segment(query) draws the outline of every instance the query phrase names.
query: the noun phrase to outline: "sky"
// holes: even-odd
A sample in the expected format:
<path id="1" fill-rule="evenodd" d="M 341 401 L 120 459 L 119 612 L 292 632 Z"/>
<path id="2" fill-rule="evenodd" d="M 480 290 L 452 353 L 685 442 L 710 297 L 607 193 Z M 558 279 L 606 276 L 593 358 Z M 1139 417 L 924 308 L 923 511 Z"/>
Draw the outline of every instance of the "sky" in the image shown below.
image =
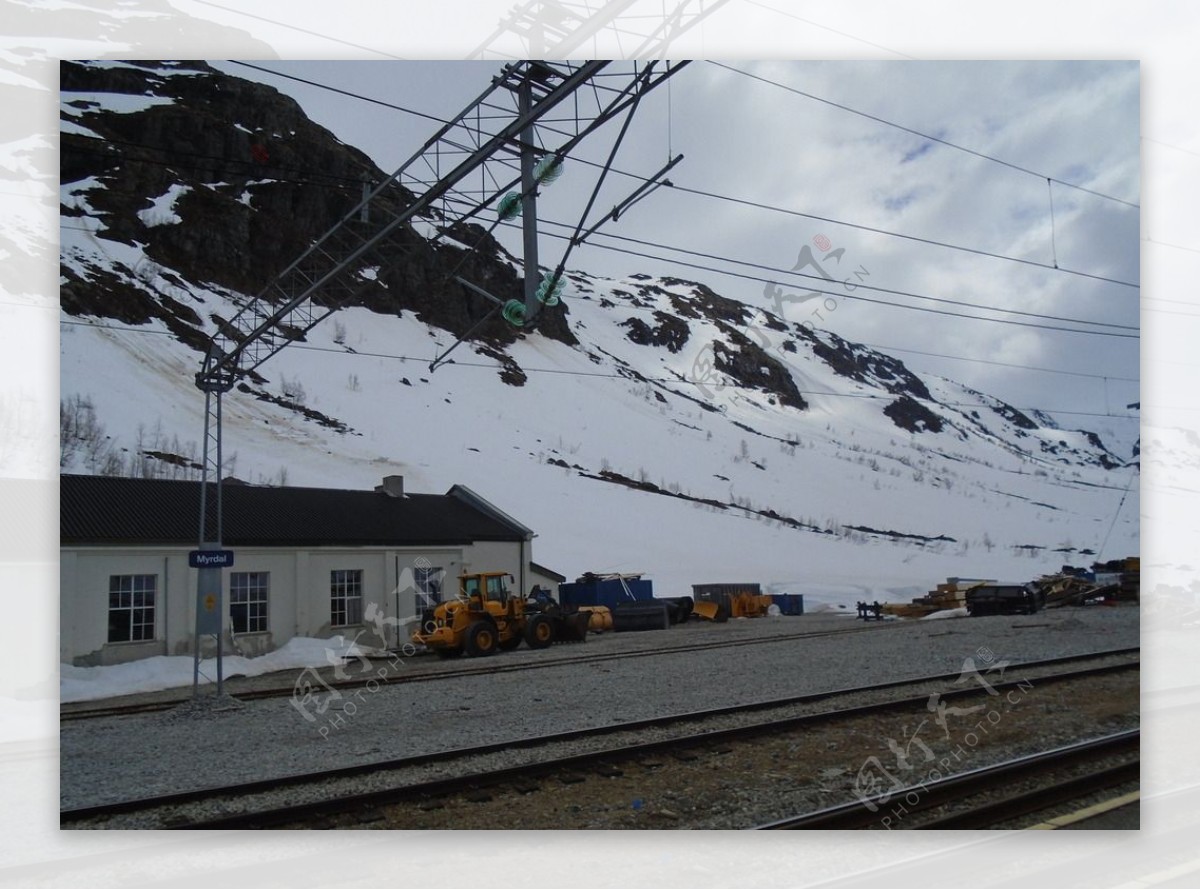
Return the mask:
<path id="1" fill-rule="evenodd" d="M 725 294 L 894 353 L 916 370 L 947 376 L 1018 405 L 1053 412 L 1062 426 L 1100 429 L 1125 450 L 1137 435 L 1137 415 L 1126 406 L 1139 401 L 1140 65 L 1135 61 L 926 62 L 897 60 L 861 61 L 691 63 L 644 100 L 614 163 L 616 170 L 649 177 L 677 153 L 685 158 L 669 175 L 676 188 L 661 188 L 571 254 L 569 266 L 609 277 L 641 272 L 701 280 Z M 393 172 L 438 126 L 427 119 L 346 95 L 354 94 L 446 119 L 470 104 L 500 69 L 501 61 L 418 62 L 370 61 L 214 63 L 229 73 L 265 82 L 296 98 L 313 118 Z M 568 163 L 567 173 L 541 196 L 541 218 L 575 225 L 599 173 L 595 167 Z M 605 184 L 589 221 L 618 203 L 638 182 L 615 174 Z M 596 163 L 607 156 L 618 120 L 579 147 L 577 156 Z M 542 235 L 540 262 L 557 262 L 564 242 Z M 708 255 L 718 260 L 620 241 L 614 235 Z M 500 229 L 501 241 L 520 256 L 519 230 Z M 1012 324 L 955 317 L 944 312 L 1025 322 Z M 1029 325 L 1084 328 L 1094 333 L 1068 333 Z M 834 279 L 824 283 L 786 274 L 796 271 Z M 805 245 L 821 269 L 800 261 Z M 784 298 L 777 303 L 765 292 L 775 284 Z M 813 287 L 832 292 L 802 301 Z M 335 88 L 343 93 L 301 83 L 294 77 Z M 628 255 L 622 248 L 655 255 L 658 259 Z"/>

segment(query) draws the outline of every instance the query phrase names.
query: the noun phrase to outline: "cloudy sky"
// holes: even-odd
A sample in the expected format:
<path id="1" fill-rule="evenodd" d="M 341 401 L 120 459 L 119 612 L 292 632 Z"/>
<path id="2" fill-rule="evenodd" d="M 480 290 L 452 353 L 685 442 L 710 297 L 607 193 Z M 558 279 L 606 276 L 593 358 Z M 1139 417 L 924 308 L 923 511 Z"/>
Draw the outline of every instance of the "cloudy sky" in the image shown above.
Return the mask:
<path id="1" fill-rule="evenodd" d="M 1126 405 L 1139 399 L 1140 65 L 1136 62 L 921 62 L 898 59 L 869 61 L 691 63 L 645 101 L 615 163 L 619 170 L 650 176 L 674 153 L 686 158 L 670 175 L 677 188 L 661 189 L 572 255 L 570 266 L 609 276 L 644 271 L 696 279 L 745 302 L 768 306 L 767 287 L 778 286 L 787 316 L 891 351 L 916 369 L 949 376 L 1021 406 L 1055 411 L 1063 425 L 1136 431 L 1136 424 L 1093 415 L 1127 414 Z M 260 67 L 446 119 L 464 107 L 488 84 L 502 62 L 259 62 Z M 437 127 L 427 119 L 227 61 L 219 68 L 268 83 L 297 98 L 312 117 L 367 153 L 389 173 L 401 164 Z M 575 224 L 598 171 L 578 163 L 544 193 L 540 213 L 546 219 Z M 584 159 L 602 161 L 618 125 L 612 123 L 577 152 Z M 637 184 L 635 180 L 612 176 L 596 209 L 608 209 Z M 542 264 L 556 262 L 564 242 L 543 236 L 540 247 Z M 795 269 L 806 244 L 821 267 Z M 502 230 L 502 239 L 519 255 L 519 232 Z M 647 247 L 605 236 L 633 238 L 663 246 Z M 1087 329 L 1087 334 L 1051 330 L 1036 325 Z M 803 300 L 814 287 L 833 293 Z M 662 259 L 634 256 L 613 248 L 630 249 Z M 803 279 L 825 273 L 833 282 Z"/>

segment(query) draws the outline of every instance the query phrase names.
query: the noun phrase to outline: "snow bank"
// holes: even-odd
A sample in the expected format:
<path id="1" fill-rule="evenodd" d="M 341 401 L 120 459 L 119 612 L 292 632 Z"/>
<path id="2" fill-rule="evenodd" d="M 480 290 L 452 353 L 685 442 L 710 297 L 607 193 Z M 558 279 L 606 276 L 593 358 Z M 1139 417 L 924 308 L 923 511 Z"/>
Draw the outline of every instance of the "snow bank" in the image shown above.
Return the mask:
<path id="1" fill-rule="evenodd" d="M 960 608 L 938 611 L 924 616 L 919 619 L 923 621 L 941 619 L 967 617 L 969 613 L 965 606 Z"/>
<path id="2" fill-rule="evenodd" d="M 856 617 L 857 613 L 848 609 L 845 605 L 829 603 L 818 603 L 810 605 L 806 603 L 805 610 L 805 614 L 826 614 L 830 613 L 847 614 Z"/>
<path id="3" fill-rule="evenodd" d="M 157 656 L 123 664 L 97 667 L 77 667 L 64 664 L 60 665 L 60 699 L 63 703 L 93 700 L 136 693 L 156 691 L 192 685 L 194 660 L 191 656 Z M 280 648 L 263 656 L 252 658 L 230 655 L 223 658 L 224 676 L 257 676 L 271 672 L 329 665 L 340 659 L 355 657 L 369 652 L 340 636 L 328 639 L 294 638 Z M 216 659 L 204 659 L 201 663 L 201 683 L 210 683 L 216 675 Z"/>

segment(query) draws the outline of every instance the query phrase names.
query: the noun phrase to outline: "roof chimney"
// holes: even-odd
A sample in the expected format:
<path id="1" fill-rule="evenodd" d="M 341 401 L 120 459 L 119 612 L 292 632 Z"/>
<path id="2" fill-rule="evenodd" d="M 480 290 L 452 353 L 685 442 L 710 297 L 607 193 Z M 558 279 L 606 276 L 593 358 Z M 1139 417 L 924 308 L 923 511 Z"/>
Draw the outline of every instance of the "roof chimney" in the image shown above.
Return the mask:
<path id="1" fill-rule="evenodd" d="M 390 475 L 384 477 L 381 484 L 376 486 L 374 490 L 377 492 L 381 492 L 393 498 L 404 498 L 404 491 L 403 476 L 399 475 Z"/>

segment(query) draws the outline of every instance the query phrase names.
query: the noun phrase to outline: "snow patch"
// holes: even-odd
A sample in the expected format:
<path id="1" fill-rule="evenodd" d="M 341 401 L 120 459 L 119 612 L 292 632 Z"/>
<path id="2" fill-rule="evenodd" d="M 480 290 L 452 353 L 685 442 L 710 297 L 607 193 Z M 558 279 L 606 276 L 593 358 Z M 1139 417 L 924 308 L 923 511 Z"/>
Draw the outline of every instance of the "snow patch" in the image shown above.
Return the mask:
<path id="1" fill-rule="evenodd" d="M 925 621 L 968 617 L 969 613 L 965 606 L 958 608 L 938 611 L 921 617 L 919 620 Z"/>
<path id="2" fill-rule="evenodd" d="M 99 110 L 120 114 L 129 114 L 142 112 L 152 107 L 170 105 L 174 104 L 175 100 L 171 98 L 151 95 L 136 95 L 120 93 L 106 93 L 84 92 L 82 93 L 68 93 L 68 95 L 85 95 L 93 98 L 99 105 Z"/>
<path id="3" fill-rule="evenodd" d="M 163 225 L 173 225 L 181 223 L 182 219 L 174 210 L 177 200 L 191 191 L 190 187 L 177 184 L 172 184 L 164 194 L 153 200 L 152 207 L 137 212 L 138 217 L 148 228 Z"/>
<path id="4" fill-rule="evenodd" d="M 193 683 L 194 659 L 190 656 L 156 656 L 119 665 L 92 667 L 80 667 L 64 664 L 60 665 L 60 698 L 63 703 L 85 701 L 188 686 Z M 250 677 L 278 671 L 330 666 L 343 660 L 372 653 L 342 636 L 336 636 L 329 639 L 295 637 L 278 649 L 265 655 L 253 658 L 232 655 L 223 657 L 223 677 L 243 676 Z M 216 677 L 216 659 L 204 659 L 201 663 L 201 683 L 207 685 L 212 682 L 205 677 Z"/>

